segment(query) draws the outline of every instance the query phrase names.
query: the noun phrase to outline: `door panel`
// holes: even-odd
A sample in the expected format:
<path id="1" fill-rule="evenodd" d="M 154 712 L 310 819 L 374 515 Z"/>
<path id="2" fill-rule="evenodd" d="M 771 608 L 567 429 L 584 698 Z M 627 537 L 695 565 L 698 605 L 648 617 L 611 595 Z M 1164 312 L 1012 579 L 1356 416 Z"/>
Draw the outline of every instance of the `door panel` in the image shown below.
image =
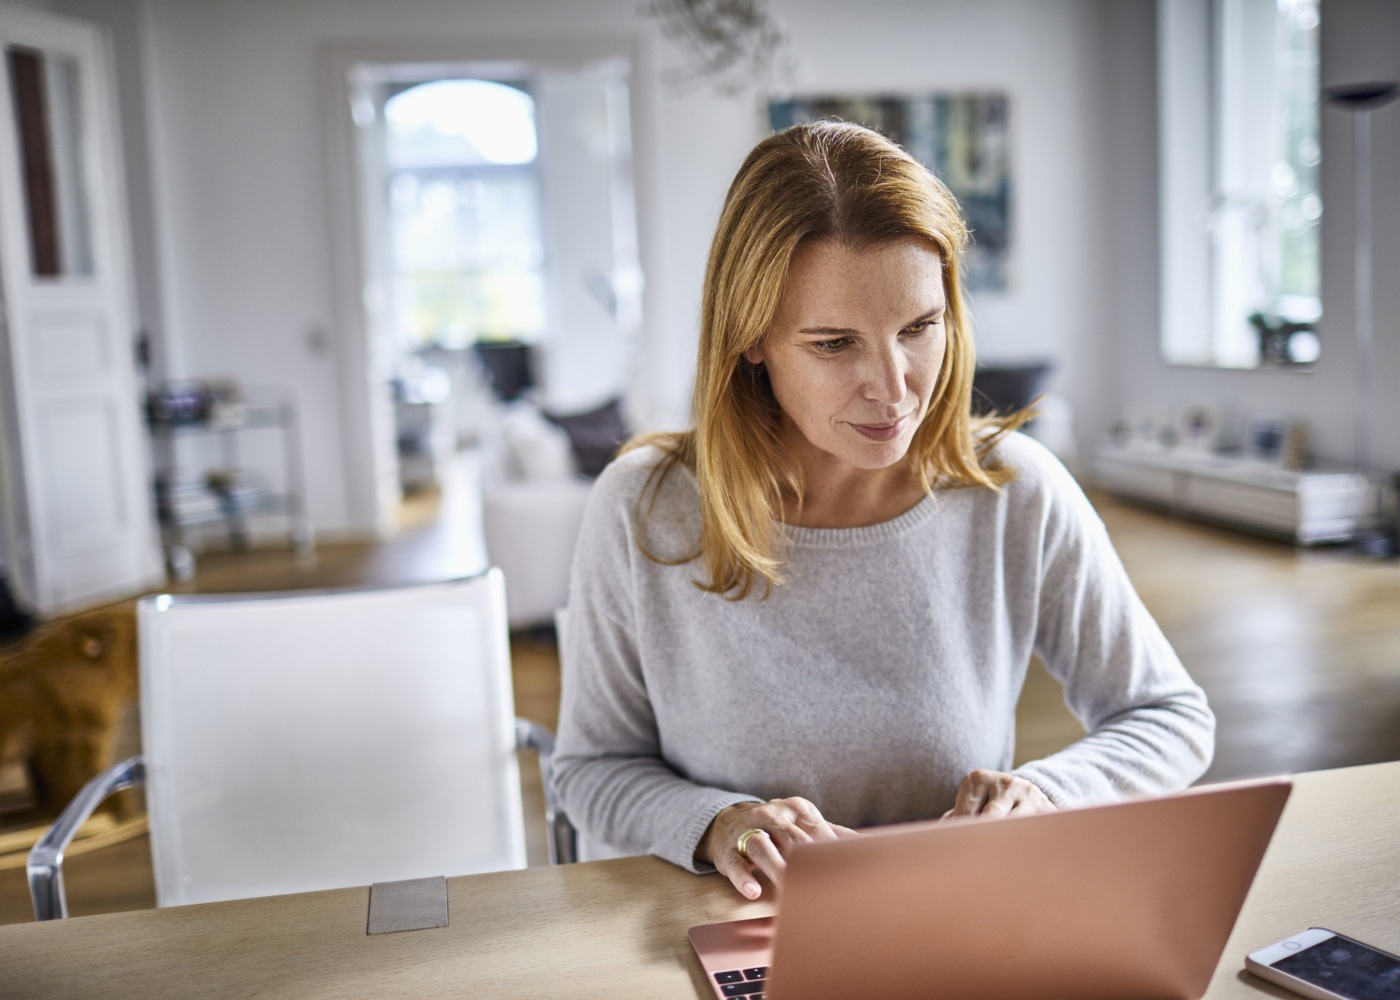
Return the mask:
<path id="1" fill-rule="evenodd" d="M 54 313 L 46 321 L 46 329 L 38 333 L 35 377 L 43 384 L 56 385 L 91 380 L 110 376 L 113 364 L 112 332 L 106 318 L 93 312 Z"/>
<path id="2" fill-rule="evenodd" d="M 43 492 L 57 499 L 51 524 L 55 553 L 61 557 L 73 557 L 106 549 L 113 534 L 128 531 L 131 512 L 123 502 L 123 471 L 117 458 L 120 453 L 115 405 L 101 400 L 87 398 L 44 406 L 40 423 L 44 433 L 45 461 L 40 465 L 46 481 Z"/>
<path id="3" fill-rule="evenodd" d="M 134 356 L 130 264 L 112 78 L 101 33 L 83 22 L 0 4 L 0 49 L 5 57 L 0 79 L 0 274 L 4 324 L 3 442 L 6 572 L 23 600 L 42 615 L 137 593 L 162 580 Z"/>

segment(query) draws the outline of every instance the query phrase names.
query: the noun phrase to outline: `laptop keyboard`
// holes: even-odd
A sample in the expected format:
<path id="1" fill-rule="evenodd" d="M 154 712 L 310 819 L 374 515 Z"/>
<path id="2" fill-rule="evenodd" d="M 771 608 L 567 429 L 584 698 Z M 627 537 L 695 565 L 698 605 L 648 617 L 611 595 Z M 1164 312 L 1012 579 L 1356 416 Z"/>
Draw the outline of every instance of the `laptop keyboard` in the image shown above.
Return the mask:
<path id="1" fill-rule="evenodd" d="M 715 978 L 721 989 L 722 995 L 726 997 L 741 997 L 745 1000 L 763 1000 L 765 983 L 768 970 L 766 966 L 739 970 L 734 970 L 715 973 Z"/>

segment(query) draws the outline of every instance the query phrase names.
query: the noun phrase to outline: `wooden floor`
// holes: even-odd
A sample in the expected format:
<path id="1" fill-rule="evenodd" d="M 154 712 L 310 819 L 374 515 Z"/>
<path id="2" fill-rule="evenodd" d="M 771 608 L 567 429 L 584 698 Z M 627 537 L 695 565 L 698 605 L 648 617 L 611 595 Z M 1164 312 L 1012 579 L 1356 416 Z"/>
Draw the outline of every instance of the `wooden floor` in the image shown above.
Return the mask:
<path id="1" fill-rule="evenodd" d="M 1373 561 L 1339 549 L 1308 550 L 1177 520 L 1097 495 L 1095 501 L 1142 597 L 1209 696 L 1219 720 L 1216 759 L 1205 780 L 1221 780 L 1400 759 L 1400 563 Z M 421 579 L 475 570 L 479 559 L 478 517 L 469 491 L 458 484 L 440 498 L 421 498 L 405 507 L 406 529 L 393 542 L 376 546 L 323 546 L 314 566 L 301 565 L 281 551 L 206 557 L 193 588 L 209 592 L 275 589 Z M 154 906 L 148 845 L 144 837 L 70 859 L 65 867 L 70 904 L 75 916 Z M 1050 753 L 1077 737 L 1081 729 L 1064 707 L 1059 686 L 1040 669 L 1033 670 L 1018 711 L 1018 760 Z M 546 638 L 517 635 L 512 642 L 517 712 L 552 726 L 557 722 L 558 656 Z M 0 871 L 0 924 L 32 919 L 23 871 Z M 539 827 L 539 783 L 528 770 L 523 778 L 534 829 Z M 532 864 L 543 859 L 543 837 L 534 837 Z"/>

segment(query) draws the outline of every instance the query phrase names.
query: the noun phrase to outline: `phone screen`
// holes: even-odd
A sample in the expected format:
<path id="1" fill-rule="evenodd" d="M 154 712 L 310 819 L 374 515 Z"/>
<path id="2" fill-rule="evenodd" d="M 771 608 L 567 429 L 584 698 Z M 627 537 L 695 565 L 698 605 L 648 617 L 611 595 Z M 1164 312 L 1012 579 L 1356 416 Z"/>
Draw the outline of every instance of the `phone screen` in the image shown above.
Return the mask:
<path id="1" fill-rule="evenodd" d="M 1400 961 L 1351 940 L 1335 936 L 1273 963 L 1271 967 L 1352 1000 L 1400 1000 Z"/>

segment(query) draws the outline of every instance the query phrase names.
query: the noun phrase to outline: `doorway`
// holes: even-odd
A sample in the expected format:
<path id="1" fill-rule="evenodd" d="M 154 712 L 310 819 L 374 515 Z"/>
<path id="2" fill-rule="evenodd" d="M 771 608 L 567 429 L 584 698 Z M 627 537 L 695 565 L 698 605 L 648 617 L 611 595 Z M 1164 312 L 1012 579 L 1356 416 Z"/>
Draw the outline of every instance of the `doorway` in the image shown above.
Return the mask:
<path id="1" fill-rule="evenodd" d="M 642 287 L 633 185 L 630 59 L 623 50 L 531 54 L 508 60 L 435 50 L 431 52 L 341 52 L 336 60 L 341 95 L 348 95 L 352 167 L 347 202 L 353 207 L 355 259 L 345 265 L 344 299 L 363 338 L 362 369 L 348 372 L 350 392 L 377 417 L 362 433 L 372 467 L 360 484 L 374 499 L 378 524 L 390 523 L 412 471 L 406 468 L 403 399 L 418 400 L 417 433 L 426 440 L 470 442 L 492 418 L 500 399 L 488 390 L 483 358 L 499 357 L 504 346 L 528 357 L 529 398 L 540 408 L 559 416 L 583 412 L 622 398 L 628 384 L 641 325 Z M 421 411 L 439 396 L 444 375 L 451 432 L 443 435 Z"/>

